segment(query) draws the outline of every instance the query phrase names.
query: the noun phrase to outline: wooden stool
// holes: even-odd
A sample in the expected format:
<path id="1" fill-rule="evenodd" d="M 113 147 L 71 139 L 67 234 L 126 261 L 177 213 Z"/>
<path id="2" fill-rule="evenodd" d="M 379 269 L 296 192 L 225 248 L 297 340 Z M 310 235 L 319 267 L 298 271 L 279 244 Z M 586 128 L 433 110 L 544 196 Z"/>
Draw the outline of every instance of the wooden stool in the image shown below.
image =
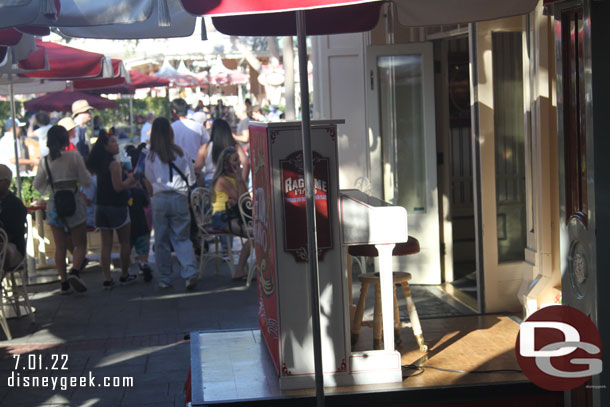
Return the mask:
<path id="1" fill-rule="evenodd" d="M 380 279 L 378 273 L 366 273 L 360 275 L 361 288 L 360 297 L 356 310 L 351 329 L 351 341 L 353 346 L 357 342 L 359 335 L 361 325 L 373 326 L 373 346 L 376 350 L 382 348 L 382 320 Z M 403 295 L 405 296 L 410 322 L 404 326 L 411 327 L 421 352 L 427 352 L 427 345 L 424 344 L 423 334 L 415 305 L 412 299 L 410 286 L 408 282 L 411 278 L 411 274 L 406 272 L 393 272 L 393 282 L 394 286 L 400 285 Z M 374 317 L 372 322 L 362 322 L 368 288 L 372 283 L 375 288 Z M 400 344 L 400 328 L 403 327 L 400 318 L 397 300 L 396 289 L 393 289 L 394 318 L 394 324 L 395 340 L 396 344 Z"/>
<path id="2" fill-rule="evenodd" d="M 362 323 L 366 293 L 368 290 L 368 284 L 374 283 L 376 288 L 375 301 L 374 334 L 374 349 L 381 349 L 382 328 L 381 283 L 378 275 L 373 275 L 377 280 L 369 280 L 366 285 L 361 277 L 363 294 L 361 293 L 360 300 L 354 317 L 352 321 L 352 345 L 357 342 L 360 327 Z M 414 304 L 411 298 L 410 289 L 407 282 L 412 276 L 407 273 L 393 273 L 393 280 L 396 285 L 398 276 L 403 274 L 409 277 L 402 279 L 400 283 L 407 300 L 407 306 L 412 326 L 418 345 L 423 352 L 427 352 L 427 347 L 424 343 L 421 327 Z M 420 247 L 418 240 L 412 236 L 408 236 L 408 240 L 405 242 L 396 243 L 393 248 L 391 254 L 393 256 L 403 256 L 419 253 Z M 348 253 L 352 256 L 359 256 L 376 257 L 380 255 L 376 245 L 370 244 L 360 244 L 348 246 Z M 396 329 L 400 329 L 400 319 L 397 311 L 396 292 L 394 286 L 393 290 L 394 304 L 394 320 Z M 392 332 L 390 327 L 386 327 L 386 335 Z M 387 307 L 389 298 L 385 298 Z M 399 339 L 399 334 L 394 337 Z"/>

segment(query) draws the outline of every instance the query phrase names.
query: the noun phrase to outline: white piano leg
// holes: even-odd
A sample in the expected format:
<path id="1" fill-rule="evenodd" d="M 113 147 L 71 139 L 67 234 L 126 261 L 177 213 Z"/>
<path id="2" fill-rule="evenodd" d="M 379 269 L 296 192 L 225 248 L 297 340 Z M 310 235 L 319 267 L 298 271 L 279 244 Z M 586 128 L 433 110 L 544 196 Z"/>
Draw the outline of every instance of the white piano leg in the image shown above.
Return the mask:
<path id="1" fill-rule="evenodd" d="M 392 251 L 396 244 L 380 244 L 375 246 L 379 253 L 381 298 L 382 302 L 383 328 L 384 351 L 394 351 L 394 318 L 393 314 L 394 310 L 393 303 L 394 293 L 393 295 L 394 286 L 393 282 L 392 257 Z"/>

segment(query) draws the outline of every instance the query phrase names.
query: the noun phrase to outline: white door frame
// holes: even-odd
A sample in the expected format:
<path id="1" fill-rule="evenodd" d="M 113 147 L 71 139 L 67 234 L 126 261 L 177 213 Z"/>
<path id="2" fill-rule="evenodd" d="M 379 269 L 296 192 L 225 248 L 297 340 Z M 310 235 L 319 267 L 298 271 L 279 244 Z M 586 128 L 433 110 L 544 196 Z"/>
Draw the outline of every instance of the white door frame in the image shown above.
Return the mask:
<path id="1" fill-rule="evenodd" d="M 412 283 L 427 284 L 441 284 L 437 173 L 436 144 L 436 133 L 434 89 L 433 47 L 431 42 L 394 45 L 370 46 L 366 48 L 366 63 L 365 78 L 366 82 L 367 120 L 368 125 L 371 177 L 374 195 L 390 202 L 394 199 L 397 175 L 394 170 L 400 157 L 396 157 L 396 135 L 391 136 L 390 140 L 382 137 L 379 110 L 379 81 L 377 70 L 377 58 L 381 56 L 422 55 L 423 95 L 423 107 L 424 149 L 426 158 L 425 173 L 426 209 L 425 213 L 419 213 L 411 208 L 407 208 L 409 228 L 409 234 L 420 241 L 421 252 L 414 256 L 402 256 L 393 258 L 400 269 L 410 271 L 413 277 Z M 392 173 L 394 177 L 384 177 L 384 173 Z"/>
<path id="2" fill-rule="evenodd" d="M 477 44 L 470 48 L 473 54 L 477 72 L 472 76 L 473 95 L 471 99 L 475 109 L 473 121 L 473 149 L 475 180 L 479 181 L 475 188 L 475 220 L 476 224 L 478 284 L 480 292 L 480 312 L 518 311 L 521 307 L 518 298 L 518 293 L 524 273 L 532 273 L 532 265 L 524 261 L 499 263 L 496 199 L 494 119 L 493 76 L 492 68 L 491 35 L 493 31 L 524 31 L 524 17 L 513 17 L 494 21 L 477 23 L 470 41 Z M 524 120 L 524 126 L 528 125 Z"/>

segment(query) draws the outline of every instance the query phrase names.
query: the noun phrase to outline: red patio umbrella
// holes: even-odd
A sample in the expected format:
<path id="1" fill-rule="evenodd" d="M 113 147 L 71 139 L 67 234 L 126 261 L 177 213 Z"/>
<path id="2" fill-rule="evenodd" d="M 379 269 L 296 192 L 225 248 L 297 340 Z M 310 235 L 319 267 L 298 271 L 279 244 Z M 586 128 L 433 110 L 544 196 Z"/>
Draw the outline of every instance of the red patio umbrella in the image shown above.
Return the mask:
<path id="1" fill-rule="evenodd" d="M 134 70 L 130 70 L 131 80 L 130 86 L 136 89 L 158 87 L 169 86 L 170 81 L 163 78 L 154 77 L 150 75 L 144 74 Z"/>
<path id="2" fill-rule="evenodd" d="M 50 93 L 38 98 L 32 99 L 24 103 L 24 105 L 27 110 L 36 111 L 40 110 L 51 111 L 71 112 L 72 103 L 78 100 L 83 99 L 87 100 L 90 105 L 98 109 L 114 108 L 116 102 L 94 95 L 77 91 L 65 91 L 63 92 Z"/>
<path id="3" fill-rule="evenodd" d="M 14 28 L 8 28 L 4 29 L 0 29 L 0 45 L 5 46 L 13 46 L 17 44 L 21 39 L 23 37 L 23 33 Z"/>
<path id="4" fill-rule="evenodd" d="M 86 51 L 50 42 L 44 42 L 38 39 L 36 41 L 37 49 L 33 54 L 40 52 L 46 52 L 49 63 L 49 69 L 29 73 L 19 74 L 23 77 L 54 79 L 60 79 L 65 80 L 83 78 L 110 77 L 115 75 L 111 61 L 102 54 Z M 20 61 L 20 65 L 27 64 L 31 57 L 27 57 L 24 61 Z"/>
<path id="5" fill-rule="evenodd" d="M 36 50 L 37 46 L 33 35 L 26 34 L 21 37 L 17 44 L 10 46 L 0 46 L 0 73 L 13 73 L 14 67 L 20 60 L 27 58 L 29 54 Z"/>
<path id="6" fill-rule="evenodd" d="M 134 94 L 136 89 L 159 87 L 165 87 L 170 85 L 170 81 L 166 79 L 144 74 L 134 70 L 130 70 L 129 75 L 131 79 L 131 83 L 126 83 L 124 78 L 109 78 L 97 79 L 77 80 L 72 83 L 75 90 L 87 90 L 91 93 L 120 94 Z"/>
<path id="7" fill-rule="evenodd" d="M 0 29 L 0 46 L 6 47 L 15 45 L 23 38 L 24 34 L 26 35 L 45 36 L 50 34 L 50 30 L 48 27 L 30 26 L 18 26 L 20 27 L 8 28 Z"/>
<path id="8" fill-rule="evenodd" d="M 305 16 L 307 35 L 322 35 L 368 31 L 376 25 L 383 2 L 378 0 L 302 0 L 286 2 L 280 2 L 272 0 L 233 0 L 229 1 L 181 0 L 185 10 L 196 15 L 205 14 L 214 16 L 213 23 L 217 30 L 224 33 L 231 31 L 230 35 L 247 36 L 275 36 L 296 35 L 297 31 L 296 18 L 297 11 L 303 12 Z"/>
<path id="9" fill-rule="evenodd" d="M 16 46 L 5 47 L 7 54 L 3 56 L 0 48 L 0 74 L 15 75 L 32 71 L 48 69 L 48 59 L 45 50 L 36 46 L 35 40 L 30 36 L 24 37 Z"/>

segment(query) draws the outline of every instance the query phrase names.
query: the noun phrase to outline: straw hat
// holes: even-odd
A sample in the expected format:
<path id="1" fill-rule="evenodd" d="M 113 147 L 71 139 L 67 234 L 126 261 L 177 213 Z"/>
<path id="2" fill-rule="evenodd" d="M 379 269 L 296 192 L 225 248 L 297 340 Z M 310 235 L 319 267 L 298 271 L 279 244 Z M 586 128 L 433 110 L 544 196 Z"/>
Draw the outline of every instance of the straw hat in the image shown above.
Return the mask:
<path id="1" fill-rule="evenodd" d="M 71 117 L 65 117 L 58 121 L 57 125 L 64 127 L 68 132 L 76 127 L 76 125 Z"/>
<path id="2" fill-rule="evenodd" d="M 76 100 L 72 105 L 72 115 L 73 119 L 77 114 L 88 112 L 94 109 L 91 107 L 88 103 L 88 101 L 84 99 L 79 99 L 81 100 Z"/>

